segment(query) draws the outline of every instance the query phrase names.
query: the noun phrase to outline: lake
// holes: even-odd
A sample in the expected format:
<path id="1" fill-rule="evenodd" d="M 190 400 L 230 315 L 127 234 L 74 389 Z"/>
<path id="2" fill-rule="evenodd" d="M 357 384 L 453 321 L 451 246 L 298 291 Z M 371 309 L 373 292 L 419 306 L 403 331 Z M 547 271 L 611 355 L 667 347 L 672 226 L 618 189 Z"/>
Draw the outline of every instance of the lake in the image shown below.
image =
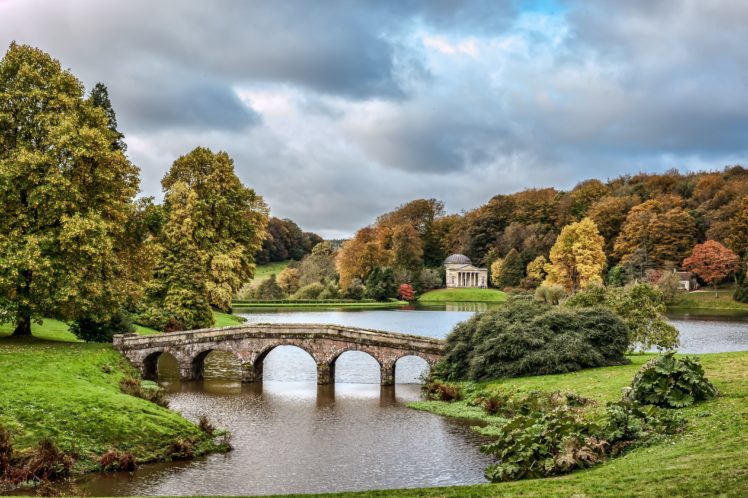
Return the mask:
<path id="1" fill-rule="evenodd" d="M 244 385 L 234 380 L 238 366 L 232 357 L 212 352 L 206 363 L 206 381 L 179 383 L 174 365 L 165 357 L 160 367 L 166 374 L 162 380 L 169 393 L 171 407 L 193 421 L 205 413 L 216 424 L 232 431 L 235 450 L 225 455 L 213 455 L 193 461 L 147 465 L 134 472 L 89 476 L 82 485 L 91 495 L 189 495 L 272 494 L 458 485 L 484 482 L 483 469 L 491 461 L 478 450 L 483 440 L 465 423 L 406 408 L 405 403 L 419 399 L 420 389 L 417 383 L 426 368 L 424 361 L 411 357 L 398 361 L 396 386 L 379 387 L 379 364 L 363 352 L 343 353 L 336 366 L 336 385 L 317 387 L 315 362 L 303 350 L 287 346 L 274 349 L 264 361 L 264 382 Z M 403 309 L 303 311 L 281 310 L 236 311 L 253 323 L 329 323 L 444 338 L 453 327 L 486 306 L 457 304 L 434 307 L 412 306 Z M 696 353 L 748 350 L 748 315 L 717 316 L 672 313 L 670 320 L 681 331 L 681 352 Z"/>

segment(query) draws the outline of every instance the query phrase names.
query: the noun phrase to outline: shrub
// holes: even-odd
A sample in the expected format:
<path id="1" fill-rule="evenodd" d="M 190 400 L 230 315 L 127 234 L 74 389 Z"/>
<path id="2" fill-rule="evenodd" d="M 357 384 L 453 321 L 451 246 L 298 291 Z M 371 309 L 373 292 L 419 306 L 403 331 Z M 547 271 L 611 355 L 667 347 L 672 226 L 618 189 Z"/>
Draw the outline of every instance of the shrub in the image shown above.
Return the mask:
<path id="1" fill-rule="evenodd" d="M 597 439 L 593 434 L 595 428 L 579 415 L 565 407 L 560 407 L 547 412 L 536 411 L 530 414 L 516 417 L 501 427 L 496 441 L 481 448 L 482 452 L 494 455 L 499 462 L 486 468 L 486 477 L 493 482 L 498 482 L 529 478 L 544 477 L 568 472 L 576 468 L 586 468 L 605 460 L 608 443 Z"/>
<path id="2" fill-rule="evenodd" d="M 421 271 L 420 275 L 420 279 L 421 287 L 425 290 L 429 290 L 439 288 L 443 285 L 443 280 L 439 269 L 426 268 Z"/>
<path id="3" fill-rule="evenodd" d="M 121 452 L 115 449 L 110 449 L 99 458 L 99 464 L 104 471 L 134 471 L 137 467 L 135 458 L 133 454 L 129 452 Z"/>
<path id="4" fill-rule="evenodd" d="M 547 411 L 560 407 L 578 408 L 587 405 L 591 401 L 573 393 L 531 391 L 526 393 L 496 392 L 490 394 L 480 393 L 474 398 L 470 404 L 482 406 L 485 411 L 492 415 L 499 415 L 505 418 L 510 418 L 520 415 L 528 415 L 540 411 Z"/>
<path id="5" fill-rule="evenodd" d="M 198 425 L 200 430 L 210 436 L 214 435 L 215 428 L 209 420 L 206 415 L 200 415 Z"/>
<path id="6" fill-rule="evenodd" d="M 737 286 L 734 292 L 733 297 L 736 301 L 744 303 L 748 303 L 748 276 L 743 276 L 742 280 Z"/>
<path id="7" fill-rule="evenodd" d="M 565 296 L 566 294 L 564 288 L 560 285 L 555 284 L 553 285 L 541 285 L 535 290 L 534 299 L 539 302 L 551 305 L 558 305 Z"/>
<path id="8" fill-rule="evenodd" d="M 295 300 L 300 299 L 318 299 L 320 295 L 325 289 L 324 285 L 319 282 L 315 282 L 302 287 L 291 297 Z"/>
<path id="9" fill-rule="evenodd" d="M 645 363 L 633 379 L 630 395 L 631 399 L 646 404 L 650 404 L 668 408 L 679 408 L 691 405 L 696 401 L 711 399 L 718 394 L 717 390 L 705 376 L 704 371 L 698 359 L 689 357 L 678 359 L 671 352 L 656 357 Z"/>
<path id="10" fill-rule="evenodd" d="M 70 325 L 70 331 L 80 339 L 87 342 L 111 342 L 114 334 L 131 333 L 135 330 L 129 315 L 125 312 L 121 310 L 113 314 L 111 318 L 103 320 L 93 317 L 84 317 L 77 320 Z"/>
<path id="11" fill-rule="evenodd" d="M 179 438 L 171 444 L 169 453 L 172 460 L 192 459 L 195 454 L 195 443 L 191 439 L 185 438 Z"/>
<path id="12" fill-rule="evenodd" d="M 427 398 L 431 400 L 451 402 L 462 399 L 462 391 L 460 387 L 454 384 L 445 383 L 436 380 L 432 380 L 423 385 L 422 390 Z"/>
<path id="13" fill-rule="evenodd" d="M 676 414 L 662 409 L 653 405 L 644 405 L 627 397 L 623 397 L 620 401 L 608 404 L 606 411 L 605 424 L 602 429 L 602 437 L 612 442 L 611 453 L 618 454 L 625 448 L 630 447 L 635 444 L 640 445 L 649 441 L 661 434 L 674 434 L 682 430 L 685 425 L 685 420 Z"/>
<path id="14" fill-rule="evenodd" d="M 359 301 L 364 298 L 364 294 L 366 291 L 366 287 L 364 287 L 364 283 L 358 278 L 353 278 L 348 286 L 343 295 L 346 299 L 353 299 Z"/>
<path id="15" fill-rule="evenodd" d="M 447 338 L 447 345 L 444 359 L 436 371 L 444 378 L 451 380 L 482 380 L 496 378 L 571 372 L 585 368 L 625 363 L 624 353 L 627 345 L 627 333 L 624 323 L 611 312 L 602 308 L 573 310 L 523 301 L 511 301 L 498 310 L 479 313 L 467 321 L 457 325 Z"/>
<path id="16" fill-rule="evenodd" d="M 385 301 L 390 298 L 396 298 L 398 289 L 396 284 L 393 270 L 387 267 L 381 268 L 375 267 L 366 279 L 365 288 L 365 297 L 379 301 Z"/>

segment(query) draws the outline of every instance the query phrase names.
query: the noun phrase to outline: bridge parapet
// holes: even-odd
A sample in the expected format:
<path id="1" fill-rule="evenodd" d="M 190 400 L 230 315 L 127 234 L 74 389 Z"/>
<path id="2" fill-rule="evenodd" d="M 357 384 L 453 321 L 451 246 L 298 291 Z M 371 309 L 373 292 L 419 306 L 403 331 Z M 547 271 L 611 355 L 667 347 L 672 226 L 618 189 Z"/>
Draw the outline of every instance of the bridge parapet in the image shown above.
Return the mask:
<path id="1" fill-rule="evenodd" d="M 205 358 L 211 351 L 220 350 L 234 354 L 242 365 L 243 381 L 250 382 L 262 379 L 262 366 L 265 356 L 274 348 L 281 345 L 297 346 L 309 353 L 317 364 L 317 380 L 320 385 L 334 382 L 335 362 L 340 355 L 347 351 L 363 351 L 374 357 L 380 365 L 382 385 L 394 384 L 395 364 L 400 357 L 413 355 L 423 358 L 431 366 L 443 356 L 445 344 L 442 340 L 420 336 L 325 324 L 245 324 L 237 326 L 143 336 L 134 334 L 118 335 L 114 337 L 114 347 L 126 356 L 135 367 L 141 370 L 145 378 L 154 378 L 157 374 L 157 359 L 163 353 L 170 353 L 180 364 L 180 376 L 184 381 L 202 378 Z"/>

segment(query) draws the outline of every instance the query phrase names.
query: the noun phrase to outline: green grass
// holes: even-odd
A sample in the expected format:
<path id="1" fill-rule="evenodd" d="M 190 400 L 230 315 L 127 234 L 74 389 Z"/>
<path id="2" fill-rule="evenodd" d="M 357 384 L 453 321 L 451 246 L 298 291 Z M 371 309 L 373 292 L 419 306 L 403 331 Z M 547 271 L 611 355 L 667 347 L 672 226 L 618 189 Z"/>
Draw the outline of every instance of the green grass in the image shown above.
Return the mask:
<path id="1" fill-rule="evenodd" d="M 61 322 L 46 319 L 44 325 L 34 327 L 35 337 L 0 337 L 0 424 L 11 432 L 15 451 L 19 454 L 35 446 L 43 438 L 51 438 L 62 450 L 78 453 L 77 470 L 86 471 L 97 469 L 97 457 L 111 448 L 132 452 L 139 461 L 163 460 L 169 458 L 171 444 L 180 438 L 195 440 L 198 454 L 213 448 L 212 444 L 196 426 L 176 413 L 139 398 L 123 394 L 118 383 L 124 376 L 136 374 L 124 358 L 107 344 L 89 344 L 65 341 L 74 340 Z"/>
<path id="2" fill-rule="evenodd" d="M 421 295 L 418 300 L 421 302 L 487 302 L 500 303 L 505 302 L 507 298 L 507 294 L 502 291 L 492 289 L 470 288 L 452 288 L 448 289 L 440 289 L 429 291 Z"/>
<path id="3" fill-rule="evenodd" d="M 255 275 L 252 281 L 252 285 L 258 283 L 270 277 L 271 274 L 275 274 L 276 276 L 289 265 L 291 261 L 289 259 L 288 261 L 274 262 L 262 265 L 258 265 L 255 271 Z"/>
<path id="4" fill-rule="evenodd" d="M 555 478 L 528 480 L 505 483 L 455 487 L 373 491 L 358 493 L 345 493 L 327 496 L 384 497 L 467 497 L 476 496 L 569 497 L 606 497 L 635 496 L 650 497 L 745 496 L 748 485 L 748 451 L 745 446 L 748 429 L 748 352 L 703 355 L 699 356 L 708 376 L 722 392 L 722 396 L 679 411 L 688 419 L 688 427 L 683 434 L 660 441 L 648 447 L 636 449 L 625 455 L 590 469 Z M 632 376 L 651 355 L 634 355 L 630 365 L 592 369 L 569 374 L 512 379 L 490 382 L 483 385 L 487 389 L 549 390 L 573 391 L 596 400 L 601 409 L 606 401 L 619 399 L 622 388 L 630 384 Z M 415 403 L 416 407 L 448 415 L 475 416 L 476 412 L 459 401 L 438 409 L 433 403 Z"/>
<path id="5" fill-rule="evenodd" d="M 715 297 L 715 292 L 704 289 L 703 291 L 689 292 L 682 292 L 677 294 L 675 301 L 670 307 L 676 309 L 702 309 L 748 311 L 748 304 L 736 301 L 732 298 L 734 290 L 719 290 Z"/>

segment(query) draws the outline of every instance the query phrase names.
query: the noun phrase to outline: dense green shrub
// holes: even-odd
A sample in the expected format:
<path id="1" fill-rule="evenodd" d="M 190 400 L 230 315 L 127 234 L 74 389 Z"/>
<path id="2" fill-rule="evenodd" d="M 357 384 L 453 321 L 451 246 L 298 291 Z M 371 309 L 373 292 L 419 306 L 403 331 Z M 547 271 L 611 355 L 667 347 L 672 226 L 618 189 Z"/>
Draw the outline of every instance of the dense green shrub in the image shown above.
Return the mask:
<path id="1" fill-rule="evenodd" d="M 670 408 L 679 408 L 691 405 L 696 401 L 711 399 L 718 394 L 717 390 L 705 376 L 703 368 L 697 358 L 690 357 L 676 358 L 672 352 L 656 357 L 645 363 L 633 379 L 630 395 L 631 399 L 646 404 L 650 404 Z"/>
<path id="2" fill-rule="evenodd" d="M 379 301 L 385 301 L 391 298 L 396 298 L 398 289 L 395 279 L 394 273 L 392 269 L 387 267 L 383 268 L 375 267 L 366 279 L 365 288 L 365 297 Z"/>
<path id="3" fill-rule="evenodd" d="M 742 280 L 737 286 L 734 292 L 733 297 L 735 300 L 744 303 L 748 303 L 748 276 L 743 276 Z"/>
<path id="4" fill-rule="evenodd" d="M 625 363 L 624 353 L 628 344 L 626 328 L 622 321 L 608 310 L 600 308 L 575 310 L 522 301 L 513 301 L 498 310 L 479 313 L 469 320 L 458 324 L 447 338 L 447 347 L 444 359 L 435 371 L 445 378 L 452 380 L 482 380 L 495 378 L 570 372 L 585 368 Z"/>
<path id="5" fill-rule="evenodd" d="M 611 453 L 615 455 L 619 453 L 625 448 L 646 443 L 660 435 L 667 434 L 674 434 L 682 430 L 685 425 L 685 419 L 673 412 L 665 410 L 656 406 L 643 404 L 624 396 L 620 401 L 608 404 L 606 412 L 605 422 L 599 436 L 611 442 Z"/>
<path id="6" fill-rule="evenodd" d="M 604 460 L 607 452 L 608 442 L 597 439 L 594 435 L 595 426 L 586 421 L 576 412 L 565 407 L 560 407 L 547 412 L 538 411 L 515 417 L 502 426 L 496 441 L 481 448 L 482 452 L 493 455 L 497 458 L 497 463 L 488 467 L 485 473 L 487 478 L 494 482 L 543 477 L 569 472 L 577 468 L 590 467 Z"/>
<path id="7" fill-rule="evenodd" d="M 566 296 L 566 292 L 562 286 L 554 284 L 555 285 L 541 285 L 535 290 L 534 299 L 539 302 L 551 305 L 558 305 L 562 299 Z"/>
<path id="8" fill-rule="evenodd" d="M 132 333 L 135 329 L 129 316 L 125 311 L 119 311 L 110 318 L 106 320 L 102 320 L 88 317 L 78 319 L 70 325 L 70 330 L 75 336 L 84 341 L 89 342 L 111 342 L 114 334 Z"/>

